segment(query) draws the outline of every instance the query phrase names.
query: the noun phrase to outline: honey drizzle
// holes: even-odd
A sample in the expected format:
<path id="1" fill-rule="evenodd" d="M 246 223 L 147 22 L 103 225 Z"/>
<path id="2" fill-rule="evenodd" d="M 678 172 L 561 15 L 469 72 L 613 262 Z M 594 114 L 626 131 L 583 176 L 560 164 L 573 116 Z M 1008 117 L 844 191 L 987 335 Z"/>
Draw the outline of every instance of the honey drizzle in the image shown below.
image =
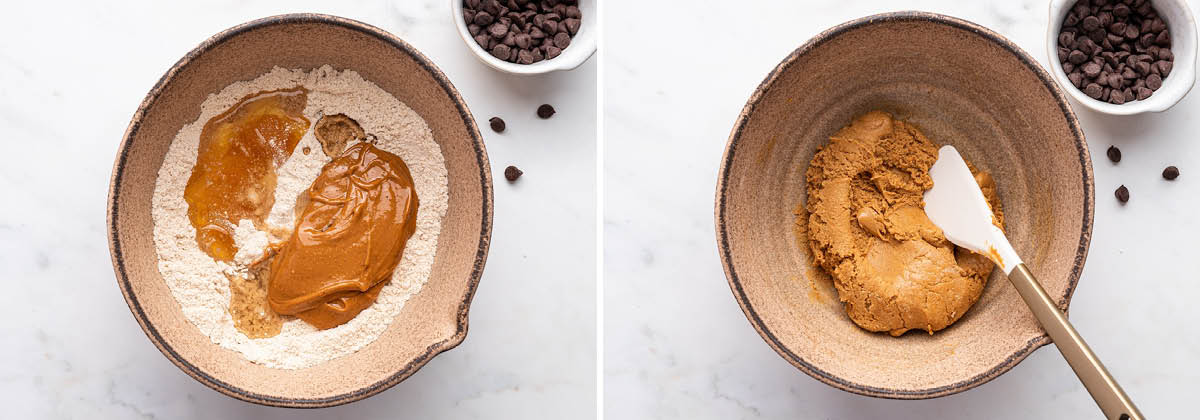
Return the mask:
<path id="1" fill-rule="evenodd" d="M 276 184 L 276 169 L 288 159 L 311 123 L 303 114 L 307 99 L 308 89 L 297 88 L 260 92 L 246 96 L 228 110 L 210 119 L 202 129 L 197 152 L 197 162 L 193 168 L 184 193 L 189 219 L 196 231 L 196 239 L 201 249 L 218 261 L 231 262 L 237 251 L 233 238 L 233 228 L 241 219 L 250 219 L 260 230 L 265 228 L 264 221 L 274 203 L 274 191 Z"/>
<path id="2" fill-rule="evenodd" d="M 268 303 L 267 296 L 271 261 L 276 251 L 269 248 L 261 259 L 252 264 L 247 275 L 235 274 L 227 274 L 230 286 L 230 298 L 229 311 L 234 321 L 234 326 L 248 337 L 254 339 L 272 337 L 280 333 L 285 318 L 271 309 Z"/>

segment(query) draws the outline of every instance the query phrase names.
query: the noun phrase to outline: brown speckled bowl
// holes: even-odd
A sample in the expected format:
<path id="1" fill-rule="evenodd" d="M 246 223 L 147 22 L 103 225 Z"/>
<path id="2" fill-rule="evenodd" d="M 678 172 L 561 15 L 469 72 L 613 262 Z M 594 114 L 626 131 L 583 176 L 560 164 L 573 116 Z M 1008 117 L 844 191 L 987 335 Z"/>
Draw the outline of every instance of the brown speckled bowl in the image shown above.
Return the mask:
<path id="1" fill-rule="evenodd" d="M 320 407 L 346 403 L 372 396 L 404 380 L 438 354 L 461 343 L 467 332 L 468 310 L 486 260 L 492 224 L 492 186 L 488 158 L 474 119 L 456 90 L 436 66 L 407 43 L 375 27 L 344 18 L 311 14 L 292 14 L 265 18 L 234 27 L 210 38 L 175 64 L 147 95 L 129 125 L 114 165 L 108 204 L 108 233 L 116 279 L 136 320 L 161 352 L 188 375 L 224 394 L 255 403 L 292 407 Z M 425 119 L 442 150 L 449 175 L 449 208 L 444 220 L 431 276 L 420 292 L 411 298 L 389 328 L 375 341 L 354 354 L 300 370 L 274 369 L 251 363 L 238 354 L 217 345 L 187 320 L 157 269 L 157 257 L 153 241 L 151 202 L 156 177 L 172 139 L 183 125 L 198 118 L 202 101 L 232 82 L 252 79 L 276 66 L 309 69 L 325 65 L 356 71 L 405 103 Z"/>
<path id="2" fill-rule="evenodd" d="M 805 172 L 816 148 L 828 142 L 828 137 L 858 114 L 880 108 L 917 125 L 936 143 L 954 145 L 971 162 L 995 176 L 1005 210 L 1009 237 L 1021 256 L 1064 310 L 1080 277 L 1090 241 L 1094 205 L 1092 168 L 1086 142 L 1064 95 L 1030 56 L 996 33 L 967 21 L 929 13 L 904 12 L 871 16 L 842 24 L 818 35 L 783 60 L 755 90 L 733 128 L 720 170 L 716 201 L 716 227 L 720 254 L 731 289 L 755 329 L 780 355 L 808 375 L 840 389 L 869 396 L 906 399 L 932 398 L 960 392 L 995 378 L 1050 341 L 1002 273 L 995 271 L 978 303 L 954 325 L 933 335 L 913 331 L 899 338 L 858 329 L 845 314 L 829 279 L 811 267 L 809 249 L 793 235 L 794 207 L 805 200 Z"/>

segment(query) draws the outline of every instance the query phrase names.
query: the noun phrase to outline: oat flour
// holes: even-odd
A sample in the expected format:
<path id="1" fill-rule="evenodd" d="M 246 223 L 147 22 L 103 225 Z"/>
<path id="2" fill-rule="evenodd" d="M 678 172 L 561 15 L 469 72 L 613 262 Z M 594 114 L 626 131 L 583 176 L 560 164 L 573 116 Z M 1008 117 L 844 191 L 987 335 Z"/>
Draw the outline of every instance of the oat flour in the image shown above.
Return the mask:
<path id="1" fill-rule="evenodd" d="M 300 369 L 355 352 L 375 340 L 397 316 L 406 301 L 428 281 L 448 200 L 447 172 L 441 151 L 424 120 L 405 104 L 352 70 L 338 71 L 327 65 L 310 71 L 277 68 L 251 81 L 234 83 L 204 100 L 198 120 L 184 126 L 174 139 L 158 175 L 153 198 L 154 240 L 159 259 L 158 267 L 187 319 L 218 345 L 238 352 L 250 361 L 275 368 Z M 322 332 L 298 319 L 287 320 L 278 336 L 252 340 L 237 330 L 228 311 L 230 297 L 229 282 L 223 273 L 244 272 L 248 263 L 259 257 L 267 241 L 280 242 L 286 239 L 258 230 L 246 219 L 235 228 L 235 240 L 239 249 L 233 265 L 213 260 L 198 247 L 182 193 L 196 161 L 200 133 L 205 123 L 246 96 L 260 91 L 290 88 L 299 85 L 310 90 L 304 114 L 313 125 L 322 115 L 342 113 L 356 120 L 367 133 L 377 136 L 377 147 L 400 156 L 410 169 L 419 199 L 416 233 L 410 238 L 390 283 L 383 288 L 375 303 L 345 324 Z M 309 187 L 329 158 L 325 156 L 310 127 L 287 162 L 279 168 L 275 200 L 267 221 L 270 231 L 292 232 L 296 198 Z"/>

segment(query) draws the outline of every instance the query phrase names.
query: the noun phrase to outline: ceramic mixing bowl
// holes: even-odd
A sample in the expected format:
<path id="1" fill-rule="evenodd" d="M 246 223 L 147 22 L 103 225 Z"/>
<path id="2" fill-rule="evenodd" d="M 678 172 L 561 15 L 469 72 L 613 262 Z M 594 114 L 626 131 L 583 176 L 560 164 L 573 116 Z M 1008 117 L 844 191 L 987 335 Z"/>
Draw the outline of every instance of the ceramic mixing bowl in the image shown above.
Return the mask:
<path id="1" fill-rule="evenodd" d="M 174 364 L 200 382 L 230 396 L 261 404 L 292 407 L 319 407 L 346 403 L 374 395 L 404 380 L 438 354 L 459 345 L 466 336 L 468 311 L 486 260 L 492 221 L 492 187 L 488 158 L 475 121 L 456 89 L 436 66 L 407 43 L 378 28 L 345 18 L 311 14 L 292 14 L 265 18 L 240 25 L 213 36 L 181 59 L 155 85 L 135 113 L 119 149 L 112 176 L 108 205 L 108 233 L 116 279 L 134 316 L 151 341 Z M 442 151 L 449 176 L 449 201 L 430 278 L 379 338 L 356 353 L 307 368 L 295 370 L 274 369 L 251 363 L 235 352 L 217 345 L 187 320 L 158 270 L 150 205 L 157 175 L 172 140 L 183 125 L 197 119 L 205 97 L 236 81 L 249 80 L 276 67 L 310 69 L 328 64 L 338 69 L 352 69 L 401 100 L 425 119 Z"/>
<path id="2" fill-rule="evenodd" d="M 870 16 L 839 25 L 816 36 L 783 60 L 754 91 L 734 127 L 720 168 L 716 200 L 716 228 L 719 251 L 730 287 L 752 326 L 782 357 L 815 379 L 844 390 L 870 396 L 909 399 L 939 397 L 972 388 L 1003 374 L 1049 340 L 1015 290 L 998 270 L 993 273 L 979 301 L 955 324 L 932 335 L 917 330 L 898 338 L 859 329 L 845 314 L 829 278 L 811 264 L 808 246 L 794 235 L 795 207 L 805 202 L 805 171 L 817 148 L 855 116 L 879 108 L 917 125 L 934 143 L 954 145 L 970 161 L 996 178 L 1012 243 L 1064 311 L 1082 271 L 1092 231 L 1094 200 L 1092 167 L 1086 142 L 1066 98 L 1051 78 L 1030 56 L 995 32 L 963 20 L 929 13 L 905 12 Z"/>

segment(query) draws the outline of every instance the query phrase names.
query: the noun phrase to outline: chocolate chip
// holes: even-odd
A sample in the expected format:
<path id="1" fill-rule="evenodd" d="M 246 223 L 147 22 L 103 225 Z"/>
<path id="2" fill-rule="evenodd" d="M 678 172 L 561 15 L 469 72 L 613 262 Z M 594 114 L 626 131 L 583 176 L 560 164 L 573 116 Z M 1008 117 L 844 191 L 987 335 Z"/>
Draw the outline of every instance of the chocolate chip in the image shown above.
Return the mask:
<path id="1" fill-rule="evenodd" d="M 508 60 L 511 53 L 511 49 L 508 45 L 500 44 L 499 45 L 495 45 L 491 51 L 492 55 L 502 60 Z"/>
<path id="2" fill-rule="evenodd" d="M 1068 78 L 1071 82 L 1076 88 L 1081 88 L 1082 82 L 1084 78 L 1081 72 L 1076 71 L 1068 74 Z"/>
<path id="3" fill-rule="evenodd" d="M 1150 27 L 1150 32 L 1159 32 L 1167 30 L 1167 27 L 1164 21 L 1160 18 L 1155 18 L 1151 20 Z"/>
<path id="4" fill-rule="evenodd" d="M 1130 196 L 1129 192 L 1126 186 L 1122 185 L 1115 190 L 1115 196 L 1121 203 L 1125 203 L 1129 200 Z"/>
<path id="5" fill-rule="evenodd" d="M 489 25 L 494 22 L 494 16 L 487 12 L 480 12 L 475 15 L 474 19 L 474 23 L 481 26 L 481 27 Z"/>
<path id="6" fill-rule="evenodd" d="M 510 182 L 514 182 L 523 175 L 523 171 L 514 166 L 509 165 L 504 172 L 505 179 Z"/>
<path id="7" fill-rule="evenodd" d="M 1116 73 L 1111 73 L 1113 74 L 1109 74 L 1107 79 L 1109 87 L 1120 89 L 1118 88 L 1123 88 L 1124 78 L 1120 75 Z"/>
<path id="8" fill-rule="evenodd" d="M 1139 28 L 1135 25 L 1127 25 L 1123 34 L 1125 38 L 1131 40 L 1135 40 L 1139 38 L 1140 32 Z"/>
<path id="9" fill-rule="evenodd" d="M 1116 17 L 1125 17 L 1127 16 L 1132 12 L 1128 5 L 1124 4 L 1117 4 L 1113 9 L 1112 14 Z"/>
<path id="10" fill-rule="evenodd" d="M 564 49 L 568 47 L 571 40 L 570 36 L 566 33 L 558 33 L 554 38 L 554 45 L 560 49 Z"/>
<path id="11" fill-rule="evenodd" d="M 1155 43 L 1156 35 L 1152 33 L 1145 33 L 1138 39 L 1138 46 L 1143 48 L 1147 48 Z"/>
<path id="12" fill-rule="evenodd" d="M 1106 153 L 1108 157 L 1111 161 L 1115 163 L 1120 162 L 1121 158 L 1121 151 L 1115 146 L 1111 146 L 1107 149 Z"/>
<path id="13" fill-rule="evenodd" d="M 1160 48 L 1158 51 L 1158 59 L 1168 61 L 1173 61 L 1173 51 L 1169 48 Z"/>
<path id="14" fill-rule="evenodd" d="M 517 54 L 517 63 L 522 64 L 531 64 L 534 62 L 532 53 L 526 49 L 520 49 Z"/>
<path id="15" fill-rule="evenodd" d="M 1136 87 L 1135 90 L 1137 100 L 1143 100 L 1151 96 L 1153 92 L 1152 90 L 1145 87 Z"/>
<path id="16" fill-rule="evenodd" d="M 505 131 L 506 125 L 505 121 L 498 117 L 492 117 L 489 121 L 490 126 L 493 131 L 497 133 L 501 133 Z"/>
<path id="17" fill-rule="evenodd" d="M 1167 61 L 1163 60 L 1164 61 L 1159 61 L 1155 64 L 1159 70 L 1161 77 L 1165 77 L 1169 75 L 1169 74 L 1173 68 L 1173 64 L 1171 61 Z"/>
<path id="18" fill-rule="evenodd" d="M 1141 75 L 1145 76 L 1150 74 L 1150 63 L 1142 61 L 1138 61 L 1133 66 L 1136 72 Z"/>
<path id="19" fill-rule="evenodd" d="M 1160 31 L 1154 41 L 1155 45 L 1163 47 L 1171 47 L 1171 41 L 1168 30 L 1164 30 L 1161 32 Z"/>
<path id="20" fill-rule="evenodd" d="M 548 119 L 556 113 L 555 109 L 549 104 L 543 104 L 537 108 L 537 114 L 540 118 L 544 119 Z"/>
<path id="21" fill-rule="evenodd" d="M 505 25 L 498 22 L 488 26 L 488 32 L 493 38 L 500 39 L 504 38 L 508 33 L 509 28 Z"/>
<path id="22" fill-rule="evenodd" d="M 1159 89 L 1162 85 L 1162 78 L 1158 75 L 1150 74 L 1146 79 L 1146 85 L 1150 90 L 1155 91 Z"/>
<path id="23" fill-rule="evenodd" d="M 1171 180 L 1175 180 L 1179 175 L 1179 169 L 1175 166 L 1168 166 L 1163 170 L 1162 175 L 1164 179 Z"/>
<path id="24" fill-rule="evenodd" d="M 494 15 L 500 14 L 500 3 L 496 0 L 482 0 L 480 6 L 484 10 Z"/>
<path id="25" fill-rule="evenodd" d="M 1173 69 L 1174 54 L 1171 50 L 1170 29 L 1148 0 L 1077 0 L 1063 19 L 1057 39 L 1058 45 L 1055 53 L 1070 84 L 1096 100 L 1117 104 L 1122 104 L 1145 99 L 1162 86 L 1163 80 Z"/>
<path id="26" fill-rule="evenodd" d="M 1064 32 L 1059 35 L 1058 41 L 1060 46 L 1066 48 L 1070 49 L 1075 47 L 1075 38 L 1073 34 L 1068 32 Z"/>
<path id="27" fill-rule="evenodd" d="M 1068 53 L 1067 61 L 1075 65 L 1081 64 L 1087 60 L 1087 55 L 1082 52 L 1078 50 L 1074 50 Z"/>
<path id="28" fill-rule="evenodd" d="M 514 36 L 515 42 L 518 47 L 522 49 L 529 49 L 532 44 L 532 40 L 531 36 L 527 33 L 521 33 Z"/>
<path id="29" fill-rule="evenodd" d="M 578 6 L 578 0 L 463 0 L 463 18 L 472 37 L 478 45 L 498 59 L 521 64 L 531 64 L 556 57 L 570 45 L 572 37 L 578 33 L 582 24 L 582 13 Z M 1063 55 L 1070 55 L 1069 47 Z"/>
<path id="30" fill-rule="evenodd" d="M 1118 90 L 1114 88 L 1110 93 L 1109 102 L 1116 105 L 1121 105 L 1126 102 L 1126 98 L 1123 92 Z"/>
<path id="31" fill-rule="evenodd" d="M 489 35 L 481 33 L 475 36 L 474 39 L 478 44 L 486 49 L 491 38 Z"/>

